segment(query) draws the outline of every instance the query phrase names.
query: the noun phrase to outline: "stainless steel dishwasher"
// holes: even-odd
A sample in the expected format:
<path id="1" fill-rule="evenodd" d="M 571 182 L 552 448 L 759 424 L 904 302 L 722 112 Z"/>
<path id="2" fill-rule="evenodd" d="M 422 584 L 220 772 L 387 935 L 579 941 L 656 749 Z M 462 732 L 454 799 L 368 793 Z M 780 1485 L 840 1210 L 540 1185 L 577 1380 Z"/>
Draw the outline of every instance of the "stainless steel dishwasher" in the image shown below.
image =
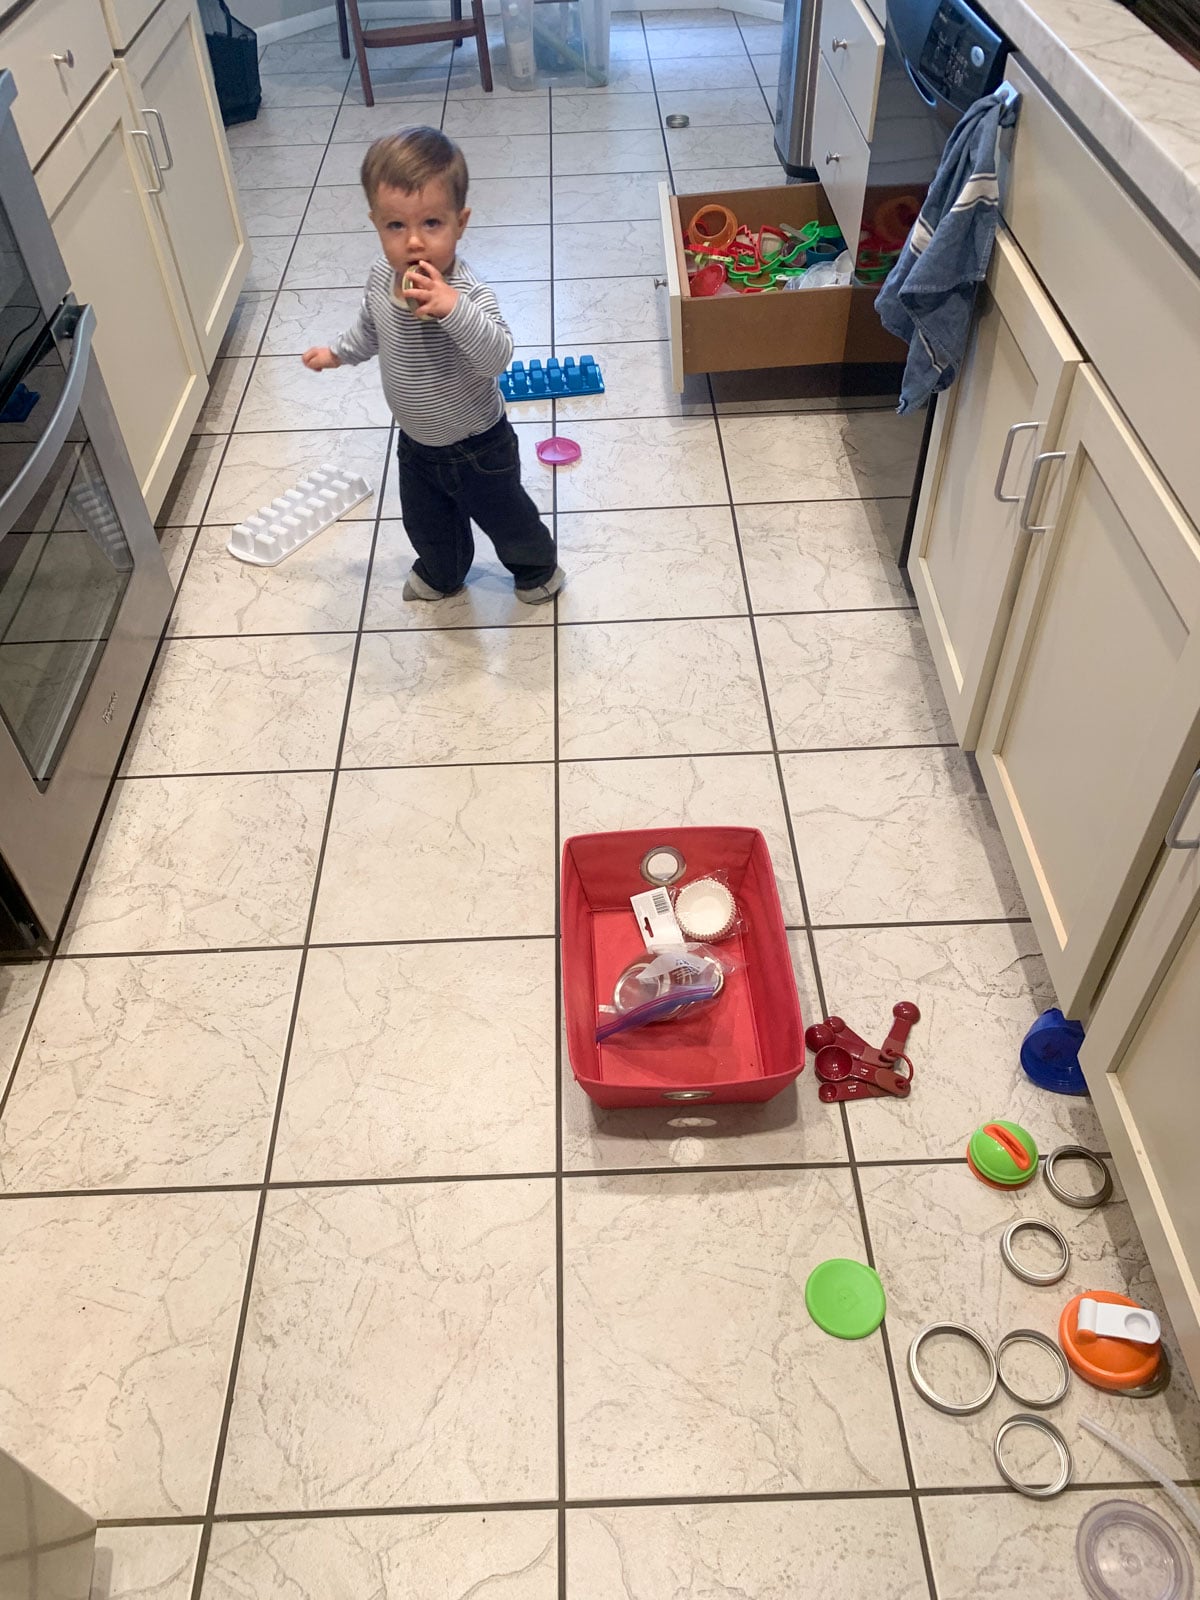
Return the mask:
<path id="1" fill-rule="evenodd" d="M 812 126 L 819 44 L 820 0 L 785 0 L 779 77 L 775 113 L 775 151 L 788 178 L 813 182 L 817 176 L 812 159 Z"/>

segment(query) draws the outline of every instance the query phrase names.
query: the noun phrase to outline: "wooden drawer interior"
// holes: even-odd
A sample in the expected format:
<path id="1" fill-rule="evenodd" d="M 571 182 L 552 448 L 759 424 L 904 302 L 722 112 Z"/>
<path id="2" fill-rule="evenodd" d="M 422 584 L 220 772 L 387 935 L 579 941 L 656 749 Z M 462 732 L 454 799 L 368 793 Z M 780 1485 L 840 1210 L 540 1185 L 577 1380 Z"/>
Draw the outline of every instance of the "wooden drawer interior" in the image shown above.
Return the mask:
<path id="1" fill-rule="evenodd" d="M 671 298 L 671 335 L 676 375 L 854 363 L 887 364 L 905 361 L 906 347 L 884 331 L 873 308 L 878 286 L 855 286 L 718 298 L 690 296 L 682 235 L 688 221 L 703 204 L 726 205 L 742 223 L 753 228 L 772 223 L 832 225 L 837 221 L 820 184 L 799 184 L 749 190 L 717 191 L 675 196 L 662 189 L 664 231 L 668 252 L 667 272 Z"/>

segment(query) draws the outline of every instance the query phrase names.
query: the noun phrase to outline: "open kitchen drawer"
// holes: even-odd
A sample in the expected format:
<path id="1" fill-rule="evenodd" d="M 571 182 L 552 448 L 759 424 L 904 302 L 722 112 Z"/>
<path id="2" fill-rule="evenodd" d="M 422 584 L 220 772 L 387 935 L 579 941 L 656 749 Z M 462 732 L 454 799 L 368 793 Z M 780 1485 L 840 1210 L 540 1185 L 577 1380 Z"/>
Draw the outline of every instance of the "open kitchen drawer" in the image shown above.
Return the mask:
<path id="1" fill-rule="evenodd" d="M 841 364 L 890 364 L 904 361 L 907 349 L 884 330 L 873 308 L 879 285 L 803 290 L 719 298 L 690 296 L 682 234 L 687 222 L 705 203 L 727 206 L 749 228 L 784 222 L 798 226 L 813 220 L 828 226 L 836 220 L 820 183 L 673 196 L 665 183 L 659 190 L 665 249 L 673 380 L 680 391 L 688 374 L 786 367 L 809 367 Z"/>

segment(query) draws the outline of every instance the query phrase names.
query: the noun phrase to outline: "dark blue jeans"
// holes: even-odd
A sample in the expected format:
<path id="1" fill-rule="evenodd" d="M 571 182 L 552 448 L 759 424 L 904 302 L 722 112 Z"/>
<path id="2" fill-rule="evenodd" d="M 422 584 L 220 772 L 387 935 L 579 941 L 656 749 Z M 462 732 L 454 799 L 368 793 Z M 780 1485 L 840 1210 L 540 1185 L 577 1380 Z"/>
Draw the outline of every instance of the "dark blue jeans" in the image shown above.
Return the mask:
<path id="1" fill-rule="evenodd" d="M 463 585 L 474 558 L 472 519 L 490 539 L 502 564 L 512 573 L 517 589 L 535 588 L 549 580 L 557 567 L 554 540 L 521 482 L 517 437 L 506 416 L 491 428 L 451 446 L 424 446 L 401 432 L 398 447 L 400 501 L 406 532 L 416 553 L 415 574 L 443 595 L 453 593 Z"/>

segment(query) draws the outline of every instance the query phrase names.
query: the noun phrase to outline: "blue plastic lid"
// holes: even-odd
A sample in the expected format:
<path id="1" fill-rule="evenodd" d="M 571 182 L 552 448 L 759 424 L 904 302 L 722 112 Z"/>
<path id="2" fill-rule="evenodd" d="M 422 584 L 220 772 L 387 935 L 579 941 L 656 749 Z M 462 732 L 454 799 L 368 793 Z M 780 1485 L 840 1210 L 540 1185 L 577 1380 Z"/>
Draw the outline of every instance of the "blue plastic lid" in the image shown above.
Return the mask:
<path id="1" fill-rule="evenodd" d="M 1085 1037 L 1083 1026 L 1078 1022 L 1065 1019 L 1060 1009 L 1050 1008 L 1039 1016 L 1029 1030 L 1020 1048 L 1021 1065 L 1029 1078 L 1040 1087 L 1056 1093 L 1072 1095 L 1085 1095 L 1089 1092 L 1079 1063 L 1079 1049 Z"/>

